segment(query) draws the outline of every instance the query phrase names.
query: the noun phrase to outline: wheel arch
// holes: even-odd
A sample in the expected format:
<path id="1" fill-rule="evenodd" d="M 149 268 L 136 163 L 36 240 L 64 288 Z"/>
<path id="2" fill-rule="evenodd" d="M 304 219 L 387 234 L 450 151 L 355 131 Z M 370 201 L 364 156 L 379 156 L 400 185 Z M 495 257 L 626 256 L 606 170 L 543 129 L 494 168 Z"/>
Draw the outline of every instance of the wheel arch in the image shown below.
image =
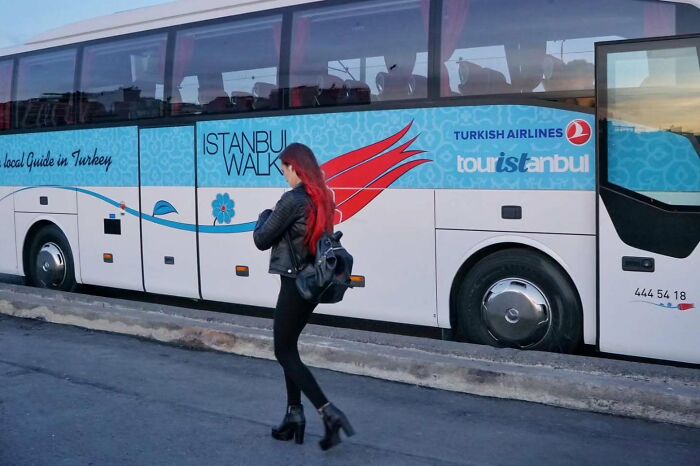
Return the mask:
<path id="1" fill-rule="evenodd" d="M 31 244 L 37 233 L 46 226 L 53 226 L 59 229 L 66 239 L 71 250 L 76 283 L 82 283 L 81 278 L 81 270 L 79 256 L 76 216 L 67 214 L 55 215 L 48 215 L 44 214 L 32 219 L 22 239 L 19 238 L 22 228 L 17 231 L 18 237 L 18 247 L 21 243 L 21 249 L 18 253 L 20 271 L 20 274 L 28 278 L 31 270 L 30 258 L 29 257 Z"/>
<path id="2" fill-rule="evenodd" d="M 462 264 L 453 278 L 450 288 L 449 301 L 449 307 L 450 327 L 453 332 L 458 332 L 459 327 L 458 324 L 457 299 L 460 287 L 467 273 L 482 259 L 492 254 L 503 250 L 512 249 L 516 249 L 527 250 L 541 255 L 552 262 L 559 270 L 571 286 L 579 305 L 579 309 L 583 309 L 582 305 L 581 292 L 572 278 L 572 275 L 564 260 L 551 249 L 534 241 L 530 242 L 526 242 L 519 239 L 510 238 L 512 239 L 496 241 L 487 244 L 482 244 L 478 245 L 469 253 L 465 257 Z"/>

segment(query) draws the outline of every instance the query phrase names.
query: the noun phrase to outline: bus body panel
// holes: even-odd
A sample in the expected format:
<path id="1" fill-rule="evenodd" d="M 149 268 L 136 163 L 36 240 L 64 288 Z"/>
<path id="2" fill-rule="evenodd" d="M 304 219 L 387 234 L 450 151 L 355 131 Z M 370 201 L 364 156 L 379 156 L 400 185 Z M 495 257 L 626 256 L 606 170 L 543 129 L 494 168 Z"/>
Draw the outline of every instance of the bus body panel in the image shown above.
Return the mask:
<path id="1" fill-rule="evenodd" d="M 78 195 L 78 222 L 80 234 L 80 252 L 83 283 L 89 284 L 122 288 L 132 290 L 143 291 L 141 251 L 141 237 L 138 212 L 139 208 L 139 187 L 83 187 Z M 118 222 L 120 233 L 108 233 L 104 220 Z M 112 263 L 104 261 L 104 254 L 112 254 L 113 259 Z"/>
<path id="2" fill-rule="evenodd" d="M 700 327 L 698 272 L 700 269 L 700 246 L 696 248 L 687 258 L 676 258 L 631 247 L 621 240 L 603 202 L 599 203 L 599 224 L 601 241 L 599 254 L 600 270 L 609 272 L 607 279 L 614 276 L 614 286 L 610 283 L 601 283 L 600 290 L 601 311 L 600 316 L 600 350 L 607 352 L 700 364 L 700 339 L 697 334 Z M 642 257 L 654 259 L 654 273 L 634 272 L 622 272 L 621 257 Z"/>
<path id="3" fill-rule="evenodd" d="M 77 197 L 75 191 L 51 187 L 40 186 L 30 189 L 20 190 L 14 194 L 15 198 L 15 212 L 25 212 L 67 214 L 77 214 Z"/>
<path id="4" fill-rule="evenodd" d="M 22 259 L 24 254 L 23 247 L 29 231 L 35 224 L 42 221 L 46 221 L 55 225 L 62 231 L 69 243 L 72 252 L 76 282 L 81 284 L 82 278 L 80 259 L 80 245 L 78 229 L 78 216 L 73 214 L 28 213 L 18 212 L 14 214 L 15 228 L 15 235 L 17 239 L 16 257 L 18 258 L 18 268 L 20 275 L 27 275 L 27 271 L 24 268 Z"/>
<path id="5" fill-rule="evenodd" d="M 268 208 L 273 208 L 285 190 L 281 188 L 270 188 L 252 189 L 227 187 L 217 188 L 199 188 L 197 195 L 199 206 L 199 263 L 201 274 L 201 291 L 203 299 L 269 307 L 275 307 L 279 285 L 279 278 L 268 273 L 270 251 L 262 252 L 257 250 L 253 243 L 252 232 L 259 213 Z M 230 219 L 220 215 L 215 226 L 215 213 L 219 214 L 222 205 L 234 210 Z M 236 276 L 236 266 L 248 266 L 249 276 Z M 223 228 L 240 224 L 243 226 L 231 228 L 231 233 Z M 216 213 L 213 204 L 218 206 Z M 216 205 L 217 198 L 221 201 Z"/>
<path id="6" fill-rule="evenodd" d="M 139 134 L 141 225 L 143 240 L 144 284 L 146 292 L 160 293 L 193 298 L 199 298 L 199 289 L 196 224 L 194 126 L 183 126 L 140 129 Z"/>
<path id="7" fill-rule="evenodd" d="M 595 191 L 543 191 L 505 190 L 500 191 L 490 190 L 436 190 L 436 228 L 443 229 L 483 230 L 530 232 L 545 232 L 549 233 L 595 235 Z M 508 207 L 520 208 L 521 218 L 508 218 Z"/>
<path id="8" fill-rule="evenodd" d="M 365 276 L 365 288 L 351 289 L 347 291 L 342 303 L 320 306 L 316 312 L 327 314 L 428 326 L 437 326 L 436 304 L 435 257 L 434 200 L 434 192 L 430 190 L 391 189 L 385 191 L 359 213 L 346 222 L 335 227 L 344 233 L 341 241 L 354 258 L 353 274 Z"/>
<path id="9" fill-rule="evenodd" d="M 0 218 L 2 218 L 2 222 L 0 222 L 0 259 L 0 273 L 13 274 L 20 274 L 17 262 L 17 252 L 15 232 L 14 209 L 14 193 L 19 188 L 10 186 L 0 186 Z"/>
<path id="10" fill-rule="evenodd" d="M 450 328 L 450 294 L 460 267 L 471 257 L 478 252 L 490 246 L 505 243 L 521 244 L 539 250 L 559 264 L 572 280 L 581 300 L 583 310 L 584 340 L 585 344 L 595 344 L 596 340 L 596 240 L 594 236 L 582 235 L 572 235 L 471 231 L 437 230 L 437 249 L 436 256 L 439 266 L 437 271 L 438 287 L 438 323 L 441 328 Z"/>
<path id="11" fill-rule="evenodd" d="M 194 298 L 199 298 L 197 247 L 197 240 L 195 228 L 195 187 L 172 186 L 168 187 L 141 187 L 141 199 L 144 217 L 142 222 L 144 279 L 144 285 L 147 292 Z M 149 221 L 150 217 L 182 223 L 181 228 L 171 228 L 153 221 Z M 172 208 L 177 211 L 169 212 Z"/>

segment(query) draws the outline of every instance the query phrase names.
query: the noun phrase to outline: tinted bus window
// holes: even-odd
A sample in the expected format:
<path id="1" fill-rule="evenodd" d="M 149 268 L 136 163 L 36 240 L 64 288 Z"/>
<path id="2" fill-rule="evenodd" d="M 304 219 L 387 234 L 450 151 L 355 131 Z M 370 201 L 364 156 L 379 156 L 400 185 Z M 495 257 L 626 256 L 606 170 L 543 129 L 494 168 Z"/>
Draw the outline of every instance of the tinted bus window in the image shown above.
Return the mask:
<path id="1" fill-rule="evenodd" d="M 9 61 L 0 61 L 0 131 L 4 131 L 11 128 L 11 86 L 12 80 L 13 62 L 8 60 Z"/>
<path id="2" fill-rule="evenodd" d="M 427 32 L 429 12 L 429 0 L 386 0 L 338 5 L 301 12 L 294 14 L 291 61 L 290 66 L 291 105 L 296 107 L 351 104 L 365 104 L 377 101 L 390 101 L 423 98 L 427 97 Z"/>
<path id="3" fill-rule="evenodd" d="M 441 45 L 442 66 L 441 87 L 443 96 L 515 93 L 528 93 L 550 91 L 586 91 L 593 95 L 594 83 L 594 42 L 668 35 L 676 34 L 676 8 L 675 4 L 634 0 L 590 0 L 582 3 L 563 0 L 444 0 Z"/>
<path id="4" fill-rule="evenodd" d="M 60 51 L 40 54 L 24 57 L 19 60 L 15 109 L 15 127 L 20 128 L 31 128 L 64 126 L 74 123 L 74 82 L 76 58 L 76 49 L 69 49 Z"/>
<path id="5" fill-rule="evenodd" d="M 164 105 L 164 75 L 167 34 L 160 34 L 152 36 L 110 42 L 85 47 L 84 51 L 80 83 L 79 104 L 79 122 L 86 123 L 109 121 L 130 120 L 163 116 Z"/>
<path id="6" fill-rule="evenodd" d="M 271 17 L 236 21 L 184 30 L 177 33 L 173 74 L 172 114 L 238 112 L 279 108 L 278 75 L 281 29 L 281 15 Z"/>

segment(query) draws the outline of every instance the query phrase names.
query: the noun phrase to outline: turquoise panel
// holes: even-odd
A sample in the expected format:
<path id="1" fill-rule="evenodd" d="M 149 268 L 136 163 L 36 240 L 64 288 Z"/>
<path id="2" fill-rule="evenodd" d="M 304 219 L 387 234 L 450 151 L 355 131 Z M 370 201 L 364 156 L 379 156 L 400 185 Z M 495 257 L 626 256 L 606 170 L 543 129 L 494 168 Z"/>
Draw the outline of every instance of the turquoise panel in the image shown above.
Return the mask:
<path id="1" fill-rule="evenodd" d="M 142 186 L 194 186 L 195 180 L 194 131 L 194 126 L 144 129 L 140 130 L 141 180 Z"/>
<path id="2" fill-rule="evenodd" d="M 692 135 L 686 136 L 668 131 L 647 128 L 619 121 L 608 121 L 608 180 L 612 183 L 636 191 L 665 192 L 700 192 L 700 151 L 691 141 Z"/>
<path id="3" fill-rule="evenodd" d="M 49 185 L 77 186 L 130 187 L 138 186 L 138 144 L 136 127 L 113 128 L 65 131 L 60 131 L 0 136 L 0 186 L 26 186 Z"/>
<path id="4" fill-rule="evenodd" d="M 300 142 L 310 146 L 322 165 L 363 147 L 375 164 L 359 163 L 345 168 L 358 173 L 356 177 L 346 175 L 344 183 L 365 183 L 368 178 L 385 176 L 405 163 L 419 159 L 429 161 L 407 171 L 390 185 L 395 188 L 533 189 L 593 190 L 595 186 L 595 158 L 594 117 L 588 114 L 541 107 L 512 105 L 432 108 L 388 111 L 368 111 L 200 122 L 197 127 L 198 179 L 201 187 L 286 187 L 278 158 L 282 149 L 293 142 Z M 389 147 L 378 149 L 381 142 L 409 127 L 408 131 Z M 409 158 L 398 157 L 397 152 L 420 151 Z M 573 121 L 583 122 L 572 128 Z M 379 162 L 382 157 L 387 163 Z"/>

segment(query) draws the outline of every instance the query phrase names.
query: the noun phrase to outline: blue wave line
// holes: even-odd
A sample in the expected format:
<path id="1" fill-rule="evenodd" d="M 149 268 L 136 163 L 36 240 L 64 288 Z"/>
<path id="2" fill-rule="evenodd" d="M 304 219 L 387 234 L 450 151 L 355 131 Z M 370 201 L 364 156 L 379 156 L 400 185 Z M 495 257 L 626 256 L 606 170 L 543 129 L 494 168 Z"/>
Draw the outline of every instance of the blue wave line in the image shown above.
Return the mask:
<path id="1" fill-rule="evenodd" d="M 212 234 L 242 233 L 254 231 L 255 222 L 251 222 L 229 225 L 200 225 L 178 222 L 160 218 L 140 212 L 136 210 L 128 207 L 124 210 L 129 214 L 159 225 L 179 230 Z M 43 188 L 49 187 L 77 192 L 94 197 L 119 209 L 122 204 L 98 193 L 83 188 L 49 185 L 47 186 L 39 186 L 27 187 L 20 189 L 0 198 L 0 202 L 5 199 L 14 194 L 25 190 Z"/>

